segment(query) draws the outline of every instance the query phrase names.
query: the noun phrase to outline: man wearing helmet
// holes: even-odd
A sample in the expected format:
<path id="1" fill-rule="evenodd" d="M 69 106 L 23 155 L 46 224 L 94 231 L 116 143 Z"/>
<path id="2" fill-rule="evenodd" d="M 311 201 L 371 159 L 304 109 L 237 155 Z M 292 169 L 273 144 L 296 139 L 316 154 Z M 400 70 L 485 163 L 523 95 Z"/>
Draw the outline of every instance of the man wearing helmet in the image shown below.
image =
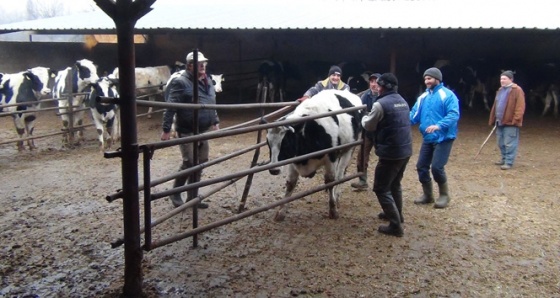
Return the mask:
<path id="1" fill-rule="evenodd" d="M 165 101 L 171 103 L 193 103 L 194 77 L 194 53 L 192 52 L 186 56 L 186 71 L 170 81 L 165 91 Z M 169 140 L 171 128 L 175 114 L 176 116 L 176 129 L 179 138 L 193 135 L 194 114 L 192 109 L 167 108 L 163 115 L 162 131 L 161 140 Z M 211 79 L 206 75 L 206 67 L 209 60 L 199 51 L 197 56 L 198 102 L 201 104 L 216 104 L 216 96 L 214 86 Z M 212 129 L 219 129 L 219 119 L 216 110 L 210 109 L 200 109 L 198 112 L 198 124 L 199 132 L 202 133 Z M 179 144 L 180 151 L 182 156 L 182 164 L 179 171 L 184 170 L 193 166 L 193 143 Z M 198 142 L 198 159 L 201 164 L 208 160 L 209 150 L 209 145 L 207 140 Z M 194 173 L 192 175 L 177 177 L 174 182 L 173 188 L 183 186 L 189 180 L 190 183 L 194 178 Z M 170 199 L 175 207 L 182 205 L 183 201 L 180 193 L 170 195 Z M 198 204 L 198 208 L 208 208 L 207 204 L 202 202 Z M 193 199 L 189 194 L 186 201 Z"/>

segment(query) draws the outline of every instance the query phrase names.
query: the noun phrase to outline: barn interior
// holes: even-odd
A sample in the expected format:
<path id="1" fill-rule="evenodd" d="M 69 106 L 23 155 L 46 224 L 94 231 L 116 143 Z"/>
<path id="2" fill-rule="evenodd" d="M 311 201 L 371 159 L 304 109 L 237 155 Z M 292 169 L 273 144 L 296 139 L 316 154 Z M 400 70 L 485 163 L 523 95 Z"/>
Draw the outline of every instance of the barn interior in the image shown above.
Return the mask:
<path id="1" fill-rule="evenodd" d="M 452 86 L 462 79 L 459 73 L 469 69 L 484 83 L 490 100 L 499 86 L 498 81 L 501 70 L 510 69 L 516 72 L 516 80 L 526 91 L 542 89 L 558 80 L 558 70 L 560 38 L 556 28 L 529 28 L 433 27 L 426 28 L 389 26 L 379 27 L 355 27 L 335 26 L 327 28 L 262 27 L 216 28 L 190 28 L 186 25 L 173 28 L 152 27 L 138 28 L 135 32 L 144 38 L 135 45 L 136 66 L 172 65 L 177 61 L 184 61 L 186 54 L 196 48 L 205 54 L 210 60 L 208 68 L 211 73 L 224 74 L 223 91 L 217 98 L 219 103 L 250 103 L 256 101 L 256 90 L 259 79 L 259 66 L 266 60 L 282 62 L 284 72 L 286 100 L 295 100 L 317 81 L 326 77 L 330 65 L 336 64 L 343 65 L 343 80 L 364 71 L 381 72 L 394 72 L 400 80 L 399 91 L 412 104 L 423 88 L 422 72 L 432 65 L 443 65 L 444 82 Z M 53 29 L 42 25 L 41 19 L 22 27 L 35 30 L 27 31 L 29 36 L 25 42 L 0 41 L 0 72 L 9 73 L 36 66 L 46 66 L 56 70 L 63 69 L 77 60 L 85 58 L 97 63 L 100 74 L 111 73 L 118 63 L 114 29 L 93 26 L 84 28 L 70 24 Z M 81 33 L 84 37 L 82 42 L 35 41 L 42 35 L 69 35 Z M 463 105 L 467 104 L 467 91 L 454 86 Z M 15 27 L 0 27 L 0 33 L 13 32 Z M 476 100 L 472 111 L 483 108 L 482 101 Z M 536 101 L 530 107 L 539 110 L 542 106 Z"/>

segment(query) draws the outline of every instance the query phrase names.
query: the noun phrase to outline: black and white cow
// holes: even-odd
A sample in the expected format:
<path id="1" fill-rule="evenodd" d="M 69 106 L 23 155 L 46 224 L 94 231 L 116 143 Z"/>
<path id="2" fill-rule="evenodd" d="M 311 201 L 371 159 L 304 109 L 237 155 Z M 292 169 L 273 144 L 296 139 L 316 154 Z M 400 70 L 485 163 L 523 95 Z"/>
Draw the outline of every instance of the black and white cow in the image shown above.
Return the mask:
<path id="1" fill-rule="evenodd" d="M 358 94 L 368 90 L 369 88 L 369 77 L 373 72 L 369 71 L 365 71 L 359 75 L 353 75 L 348 78 L 347 83 L 350 88 L 350 91 L 355 94 Z"/>
<path id="2" fill-rule="evenodd" d="M 539 108 L 542 107 L 541 117 L 544 117 L 552 108 L 553 112 L 553 116 L 557 118 L 559 114 L 559 109 L 560 87 L 558 83 L 546 83 L 538 84 L 536 87 L 529 90 L 526 95 L 526 100 L 529 107 L 535 111 Z"/>
<path id="3" fill-rule="evenodd" d="M 269 102 L 274 102 L 277 93 L 280 101 L 284 101 L 285 93 L 285 85 L 286 81 L 284 71 L 284 67 L 282 63 L 277 61 L 267 60 L 259 64 L 258 72 L 259 80 L 257 85 L 257 89 L 256 102 L 264 103 Z"/>
<path id="4" fill-rule="evenodd" d="M 11 74 L 3 74 L 0 83 L 0 112 L 12 112 L 32 110 L 36 110 L 39 106 L 41 97 L 50 93 L 52 89 L 48 88 L 49 81 L 54 75 L 50 68 L 42 67 L 35 67 L 22 72 Z M 20 139 L 24 139 L 24 133 L 28 137 L 32 137 L 34 129 L 34 123 L 36 119 L 36 112 L 27 112 L 12 115 L 16 129 Z M 29 139 L 27 143 L 30 150 L 36 148 L 33 139 Z M 19 151 L 24 151 L 23 140 L 19 140 L 17 146 Z M 1 106 L 16 103 L 29 103 L 29 105 L 22 105 L 6 107 Z"/>
<path id="5" fill-rule="evenodd" d="M 120 123 L 119 106 L 114 103 L 110 104 L 98 102 L 95 98 L 100 97 L 118 97 L 117 82 L 115 79 L 110 79 L 106 77 L 101 77 L 92 87 L 89 97 L 89 104 L 91 112 L 97 131 L 101 151 L 108 149 L 112 146 L 114 142 L 120 140 Z"/>
<path id="6" fill-rule="evenodd" d="M 226 80 L 225 79 L 223 74 L 213 75 L 215 74 L 210 74 L 212 82 L 214 86 L 216 94 L 217 93 L 219 93 L 223 91 L 222 82 Z M 167 81 L 163 89 L 166 90 L 171 80 L 181 75 L 186 71 L 184 70 L 179 70 L 181 71 L 174 72 Z"/>
<path id="7" fill-rule="evenodd" d="M 68 113 L 69 101 L 67 95 L 71 93 L 74 94 L 72 98 L 72 109 L 77 111 L 72 113 L 73 123 L 73 127 L 79 126 L 83 125 L 84 116 L 86 111 L 85 100 L 88 94 L 91 90 L 90 86 L 98 81 L 99 77 L 97 73 L 97 67 L 92 61 L 85 59 L 77 61 L 72 67 L 68 67 L 58 72 L 53 89 L 53 98 L 58 99 L 58 106 L 62 121 L 63 129 L 66 133 L 63 134 L 63 144 L 67 145 L 70 139 L 74 137 L 74 132 L 68 132 L 70 118 Z M 78 138 L 77 142 L 83 141 L 83 128 L 77 131 Z M 71 82 L 71 86 L 67 84 Z"/>
<path id="8" fill-rule="evenodd" d="M 163 98 L 163 92 L 165 84 L 167 83 L 171 76 L 171 68 L 165 64 L 161 66 L 145 67 L 135 67 L 135 76 L 136 96 L 147 96 L 149 101 L 155 101 L 159 97 Z M 112 79 L 119 79 L 119 71 L 117 66 L 109 77 Z M 153 107 L 149 106 L 147 117 L 151 119 L 152 115 Z"/>
<path id="9" fill-rule="evenodd" d="M 274 163 L 291 158 L 349 143 L 358 140 L 360 129 L 361 110 L 307 121 L 290 126 L 281 126 L 269 129 L 267 135 L 267 141 L 270 152 L 270 162 Z M 328 183 L 342 178 L 351 159 L 353 148 L 349 148 L 288 165 L 285 197 L 290 196 L 296 186 L 299 176 L 308 177 L 313 177 L 319 168 L 324 167 L 324 182 Z M 362 105 L 360 97 L 347 91 L 331 90 L 325 90 L 301 103 L 292 113 L 280 119 L 297 119 L 303 117 Z M 333 219 L 338 218 L 338 202 L 340 194 L 339 185 L 329 189 L 329 217 Z M 285 218 L 284 210 L 285 206 L 281 206 L 276 215 L 276 220 L 281 221 Z M 270 169 L 271 174 L 276 175 L 280 173 L 280 168 Z"/>

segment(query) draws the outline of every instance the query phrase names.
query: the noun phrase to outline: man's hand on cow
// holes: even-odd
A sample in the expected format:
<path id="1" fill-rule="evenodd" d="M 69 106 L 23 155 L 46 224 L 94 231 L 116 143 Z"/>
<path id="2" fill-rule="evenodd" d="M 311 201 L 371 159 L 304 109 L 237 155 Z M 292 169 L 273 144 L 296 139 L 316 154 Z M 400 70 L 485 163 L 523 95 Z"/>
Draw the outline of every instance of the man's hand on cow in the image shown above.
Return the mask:
<path id="1" fill-rule="evenodd" d="M 427 127 L 425 131 L 427 133 L 431 133 L 437 130 L 440 130 L 440 127 L 437 125 L 431 125 Z"/>
<path id="2" fill-rule="evenodd" d="M 309 98 L 309 96 L 302 96 L 302 97 L 297 99 L 298 102 L 302 102 Z"/>
<path id="3" fill-rule="evenodd" d="M 161 140 L 163 141 L 171 139 L 170 138 L 170 132 L 162 132 L 161 136 Z"/>

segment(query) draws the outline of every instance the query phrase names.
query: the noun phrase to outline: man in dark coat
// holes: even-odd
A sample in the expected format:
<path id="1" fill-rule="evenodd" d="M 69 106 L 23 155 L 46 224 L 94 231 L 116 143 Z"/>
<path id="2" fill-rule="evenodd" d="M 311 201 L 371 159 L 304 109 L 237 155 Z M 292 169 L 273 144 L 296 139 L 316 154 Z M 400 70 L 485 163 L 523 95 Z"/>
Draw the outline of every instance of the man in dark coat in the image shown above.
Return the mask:
<path id="1" fill-rule="evenodd" d="M 168 85 L 165 92 L 165 101 L 171 103 L 193 103 L 194 77 L 194 55 L 192 51 L 186 57 L 187 67 L 186 71 L 179 76 L 173 79 Z M 167 108 L 164 113 L 163 119 L 161 140 L 169 140 L 174 117 L 176 114 L 176 128 L 179 138 L 184 137 L 191 136 L 193 133 L 194 114 L 192 109 L 187 109 Z M 198 52 L 198 95 L 200 104 L 216 104 L 216 93 L 211 79 L 206 73 L 206 66 L 209 60 L 200 52 Z M 211 129 L 219 129 L 219 119 L 216 110 L 208 109 L 202 109 L 198 111 L 198 126 L 201 133 Z M 193 143 L 179 144 L 182 157 L 182 164 L 179 171 L 184 170 L 193 166 Z M 199 142 L 198 153 L 198 157 L 199 163 L 207 162 L 209 153 L 209 145 L 207 140 Z M 177 177 L 174 182 L 173 188 L 182 186 L 186 183 L 187 179 L 191 182 L 193 178 L 194 174 Z M 182 205 L 183 201 L 180 193 L 170 195 L 170 199 L 175 207 Z M 198 208 L 208 208 L 207 204 L 202 202 L 198 204 Z M 189 195 L 187 200 L 194 199 Z"/>
<path id="2" fill-rule="evenodd" d="M 377 230 L 381 233 L 398 237 L 402 237 L 404 233 L 402 225 L 403 220 L 402 213 L 402 192 L 401 181 L 408 162 L 412 153 L 412 138 L 409 117 L 410 109 L 406 101 L 397 92 L 398 81 L 395 75 L 391 73 L 385 73 L 378 78 L 377 82 L 379 86 L 379 96 L 373 105 L 371 112 L 362 119 L 362 125 L 368 131 L 374 131 L 374 140 L 375 152 L 378 157 L 378 162 L 376 166 L 373 189 L 383 210 L 384 216 L 389 222 L 389 226 L 380 226 Z"/>

